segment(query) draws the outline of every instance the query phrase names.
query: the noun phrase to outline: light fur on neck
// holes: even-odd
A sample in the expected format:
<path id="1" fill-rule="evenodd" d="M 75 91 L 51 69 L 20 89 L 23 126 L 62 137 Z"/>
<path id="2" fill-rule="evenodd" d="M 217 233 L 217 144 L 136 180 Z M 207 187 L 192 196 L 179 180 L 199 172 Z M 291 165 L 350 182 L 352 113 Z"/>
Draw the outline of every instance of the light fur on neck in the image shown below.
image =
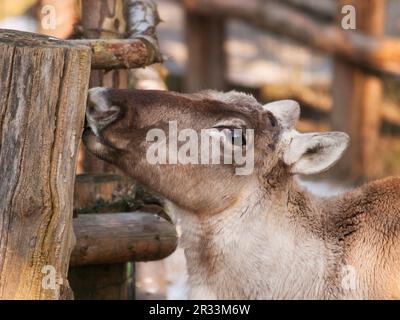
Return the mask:
<path id="1" fill-rule="evenodd" d="M 173 208 L 182 231 L 180 245 L 184 248 L 188 267 L 189 296 L 193 299 L 263 299 L 330 298 L 326 296 L 336 294 L 325 290 L 326 279 L 333 277 L 335 248 L 322 239 L 305 224 L 300 223 L 294 218 L 295 212 L 290 212 L 290 193 L 295 193 L 299 187 L 296 183 L 291 183 L 282 191 L 270 194 L 257 185 L 247 189 L 239 200 L 233 206 L 222 212 L 209 217 L 185 211 L 179 208 Z M 322 220 L 316 214 L 313 220 L 313 199 L 307 196 L 307 205 L 303 208 L 308 210 L 307 214 L 314 222 Z"/>

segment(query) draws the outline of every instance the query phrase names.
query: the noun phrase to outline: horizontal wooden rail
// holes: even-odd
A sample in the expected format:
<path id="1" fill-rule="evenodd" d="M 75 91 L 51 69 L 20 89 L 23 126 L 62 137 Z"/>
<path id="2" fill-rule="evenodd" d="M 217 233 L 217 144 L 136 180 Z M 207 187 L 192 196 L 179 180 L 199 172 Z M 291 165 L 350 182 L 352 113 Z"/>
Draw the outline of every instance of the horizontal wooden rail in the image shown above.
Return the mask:
<path id="1" fill-rule="evenodd" d="M 92 68 L 109 70 L 114 69 L 120 69 L 141 68 L 156 63 L 164 62 L 159 50 L 158 40 L 156 34 L 156 28 L 160 20 L 156 5 L 153 1 L 125 0 L 124 5 L 126 17 L 126 33 L 115 35 L 125 39 L 94 39 L 68 40 L 73 43 L 90 46 L 92 53 Z M 85 36 L 85 23 L 81 26 L 77 26 L 77 30 L 81 36 Z M 107 30 L 91 30 L 100 33 L 88 38 L 102 38 L 101 32 L 107 33 Z"/>
<path id="2" fill-rule="evenodd" d="M 129 213 L 95 214 L 82 214 L 73 220 L 74 230 L 76 237 L 76 245 L 73 250 L 70 261 L 71 266 L 121 263 L 132 261 L 148 261 L 161 259 L 169 255 L 176 249 L 177 243 L 177 233 L 174 225 L 160 217 L 154 214 L 139 212 L 133 212 Z"/>
<path id="3" fill-rule="evenodd" d="M 332 96 L 326 88 L 320 92 L 298 84 L 296 86 L 292 86 L 285 84 L 269 84 L 261 87 L 261 94 L 262 98 L 269 100 L 293 99 L 298 101 L 301 105 L 305 105 L 309 107 L 324 113 L 328 113 L 331 112 L 333 103 Z M 394 126 L 400 126 L 400 106 L 393 102 L 383 100 L 380 106 L 382 120 Z"/>
<path id="4" fill-rule="evenodd" d="M 161 63 L 163 60 L 161 55 L 156 47 L 145 39 L 112 39 L 108 40 L 102 39 L 86 39 L 82 40 L 67 40 L 72 43 L 89 46 L 91 48 L 92 56 L 92 69 L 104 69 L 108 70 L 112 69 L 135 68 L 141 68 L 156 63 Z"/>
<path id="5" fill-rule="evenodd" d="M 273 0 L 276 1 L 283 2 L 294 7 L 304 11 L 311 14 L 316 17 L 321 19 L 333 21 L 336 17 L 337 9 L 336 1 L 328 0 Z"/>
<path id="6" fill-rule="evenodd" d="M 294 8 L 276 1 L 249 0 L 245 1 L 201 0 L 182 0 L 187 10 L 205 14 L 236 18 L 248 23 L 287 37 L 315 49 L 339 56 L 348 61 L 377 73 L 400 76 L 400 41 L 394 38 L 386 37 L 373 37 L 357 31 L 346 31 L 330 23 L 324 23 L 316 20 Z"/>

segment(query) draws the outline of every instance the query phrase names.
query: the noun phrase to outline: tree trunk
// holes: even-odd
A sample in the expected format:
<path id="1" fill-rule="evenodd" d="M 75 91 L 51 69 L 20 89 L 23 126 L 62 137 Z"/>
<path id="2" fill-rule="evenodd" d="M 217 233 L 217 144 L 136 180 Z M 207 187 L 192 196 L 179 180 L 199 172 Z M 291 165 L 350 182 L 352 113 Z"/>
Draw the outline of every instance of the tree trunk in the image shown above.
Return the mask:
<path id="1" fill-rule="evenodd" d="M 70 255 L 75 242 L 72 226 L 73 191 L 77 150 L 82 132 L 90 68 L 90 51 L 87 47 L 74 46 L 65 41 L 50 39 L 46 36 L 9 30 L 0 30 L 0 177 L 0 299 L 59 299 L 71 297 L 67 276 Z"/>
<path id="2" fill-rule="evenodd" d="M 382 80 L 375 75 L 366 74 L 364 70 L 337 57 L 334 64 L 333 99 L 333 106 L 331 115 L 332 129 L 348 132 L 351 137 L 351 147 L 343 159 L 339 162 L 336 170 L 337 174 L 357 179 L 372 178 L 379 176 L 380 167 L 379 158 L 376 153 L 380 129 L 382 109 Z M 356 8 L 357 17 L 357 30 L 375 36 L 382 36 L 384 31 L 385 0 L 341 0 L 339 10 L 343 5 L 350 4 Z"/>

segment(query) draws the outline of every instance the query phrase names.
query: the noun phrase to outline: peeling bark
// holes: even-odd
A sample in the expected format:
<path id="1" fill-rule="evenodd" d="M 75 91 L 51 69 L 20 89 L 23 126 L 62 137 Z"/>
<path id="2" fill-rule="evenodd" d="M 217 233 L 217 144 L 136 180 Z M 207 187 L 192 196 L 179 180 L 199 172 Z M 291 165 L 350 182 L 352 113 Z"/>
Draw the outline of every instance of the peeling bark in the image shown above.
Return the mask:
<path id="1" fill-rule="evenodd" d="M 156 6 L 153 1 L 148 1 L 126 0 L 124 3 L 124 12 L 114 12 L 112 17 L 103 18 L 99 17 L 99 21 L 104 18 L 104 21 L 98 29 L 92 25 L 96 19 L 91 17 L 82 21 L 83 24 L 81 32 L 85 38 L 93 38 L 95 37 L 107 39 L 93 39 L 71 40 L 70 41 L 77 44 L 90 46 L 92 51 L 92 68 L 105 70 L 139 68 L 147 66 L 156 63 L 161 63 L 163 59 L 160 53 L 156 33 L 156 27 L 160 20 Z M 84 3 L 84 11 L 87 17 L 88 12 L 87 8 L 93 4 Z M 102 4 L 98 3 L 94 5 L 102 9 Z M 103 10 L 93 10 L 102 15 Z M 125 29 L 121 33 L 119 29 Z M 90 13 L 92 16 L 92 9 Z"/>
<path id="2" fill-rule="evenodd" d="M 92 69 L 99 69 L 109 70 L 116 69 L 124 69 L 141 68 L 156 63 L 162 63 L 162 58 L 158 51 L 153 46 L 150 42 L 142 39 L 121 39 L 109 40 L 97 39 L 91 40 L 87 40 L 70 40 L 72 43 L 90 46 L 92 53 Z"/>

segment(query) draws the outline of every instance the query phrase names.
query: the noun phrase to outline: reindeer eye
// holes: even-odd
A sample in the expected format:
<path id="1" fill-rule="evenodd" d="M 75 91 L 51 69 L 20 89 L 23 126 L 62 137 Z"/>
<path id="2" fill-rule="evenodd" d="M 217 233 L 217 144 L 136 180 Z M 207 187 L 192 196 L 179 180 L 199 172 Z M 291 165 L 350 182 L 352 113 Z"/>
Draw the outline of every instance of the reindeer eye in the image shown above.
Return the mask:
<path id="1" fill-rule="evenodd" d="M 246 136 L 243 129 L 242 128 L 230 127 L 222 126 L 218 126 L 217 129 L 224 132 L 227 136 L 228 140 L 230 140 L 233 146 L 234 145 L 240 147 L 246 146 Z"/>
<path id="2" fill-rule="evenodd" d="M 240 129 L 235 129 L 230 131 L 231 133 L 231 140 L 233 145 L 238 146 L 245 146 L 246 144 L 246 138 L 242 131 L 244 130 Z"/>

